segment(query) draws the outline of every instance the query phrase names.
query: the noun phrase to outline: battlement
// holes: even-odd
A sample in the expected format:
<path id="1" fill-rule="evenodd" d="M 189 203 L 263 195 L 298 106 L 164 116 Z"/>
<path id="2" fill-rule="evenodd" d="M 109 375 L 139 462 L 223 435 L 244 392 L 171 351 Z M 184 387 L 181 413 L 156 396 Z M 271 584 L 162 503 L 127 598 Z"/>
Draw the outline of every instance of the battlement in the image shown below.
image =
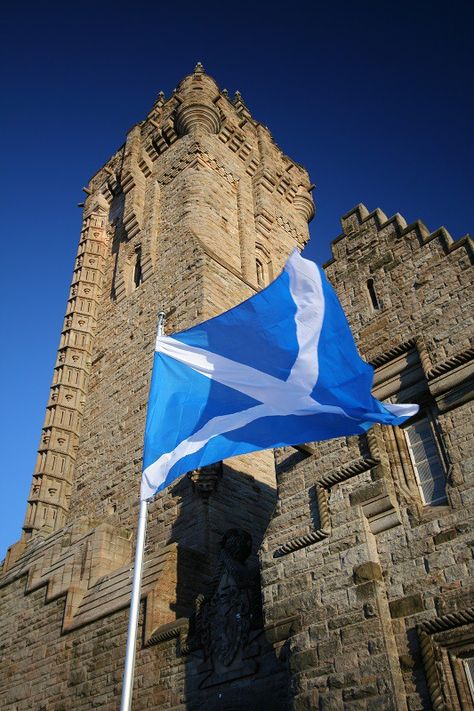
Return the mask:
<path id="1" fill-rule="evenodd" d="M 394 237 L 399 238 L 408 237 L 417 240 L 421 247 L 433 241 L 438 239 L 446 255 L 463 246 L 470 258 L 474 262 L 474 244 L 471 236 L 467 234 L 455 240 L 443 225 L 434 231 L 430 231 L 422 220 L 417 220 L 409 224 L 399 212 L 389 218 L 381 209 L 377 208 L 370 212 L 363 203 L 359 203 L 341 218 L 343 232 L 331 242 L 333 257 L 325 263 L 324 267 L 330 266 L 338 257 L 335 246 L 343 240 L 354 238 L 356 234 L 363 230 L 374 230 L 378 233 L 383 231 L 392 232 Z"/>

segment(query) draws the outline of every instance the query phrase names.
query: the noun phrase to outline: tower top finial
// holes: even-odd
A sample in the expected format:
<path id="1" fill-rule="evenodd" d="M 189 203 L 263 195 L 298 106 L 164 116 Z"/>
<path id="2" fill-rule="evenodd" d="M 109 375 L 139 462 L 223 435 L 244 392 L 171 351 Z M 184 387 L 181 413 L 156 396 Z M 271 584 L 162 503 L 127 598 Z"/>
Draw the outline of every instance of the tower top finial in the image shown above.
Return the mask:
<path id="1" fill-rule="evenodd" d="M 194 74 L 200 74 L 204 73 L 204 68 L 201 62 L 197 62 L 197 63 L 194 70 Z"/>

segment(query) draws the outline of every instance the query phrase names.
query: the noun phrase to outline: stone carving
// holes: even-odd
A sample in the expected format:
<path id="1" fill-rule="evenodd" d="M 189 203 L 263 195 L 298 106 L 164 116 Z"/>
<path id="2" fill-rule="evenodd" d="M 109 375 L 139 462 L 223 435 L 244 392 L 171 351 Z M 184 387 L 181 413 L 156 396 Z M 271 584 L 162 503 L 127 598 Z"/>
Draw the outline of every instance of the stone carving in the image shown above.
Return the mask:
<path id="1" fill-rule="evenodd" d="M 457 610 L 448 614 L 425 621 L 419 624 L 417 628 L 425 673 L 433 708 L 437 711 L 447 711 L 459 700 L 458 695 L 462 690 L 456 689 L 456 685 L 446 683 L 446 672 L 452 673 L 452 661 L 455 657 L 453 639 L 450 640 L 451 652 L 450 651 L 451 664 L 447 665 L 447 669 L 443 669 L 441 650 L 443 646 L 443 639 L 441 633 L 472 624 L 474 620 L 474 606 L 465 609 Z M 466 635 L 468 640 L 472 640 L 472 631 Z M 466 697 L 465 701 L 470 702 Z"/>
<path id="2" fill-rule="evenodd" d="M 196 599 L 195 613 L 190 625 L 190 631 L 186 651 L 198 652 L 203 660 L 197 671 L 205 676 L 199 686 L 205 687 L 252 674 L 256 671 L 257 665 L 255 658 L 259 653 L 260 647 L 256 640 L 261 631 L 262 624 L 261 620 L 258 573 L 247 563 L 252 547 L 252 536 L 244 530 L 234 528 L 228 530 L 222 538 L 219 565 L 214 579 L 211 593 L 207 596 L 201 595 Z"/>
<path id="3" fill-rule="evenodd" d="M 193 491 L 201 497 L 205 504 L 209 502 L 209 497 L 217 490 L 218 483 L 222 476 L 222 461 L 215 464 L 193 470 L 187 475 L 191 482 L 193 487 Z"/>
<path id="4" fill-rule="evenodd" d="M 179 136 L 199 132 L 207 134 L 218 134 L 220 127 L 220 114 L 214 102 L 219 93 L 218 87 L 212 79 L 203 72 L 202 65 L 197 65 L 193 74 L 183 80 L 179 85 L 183 98 L 176 111 L 176 131 Z"/>

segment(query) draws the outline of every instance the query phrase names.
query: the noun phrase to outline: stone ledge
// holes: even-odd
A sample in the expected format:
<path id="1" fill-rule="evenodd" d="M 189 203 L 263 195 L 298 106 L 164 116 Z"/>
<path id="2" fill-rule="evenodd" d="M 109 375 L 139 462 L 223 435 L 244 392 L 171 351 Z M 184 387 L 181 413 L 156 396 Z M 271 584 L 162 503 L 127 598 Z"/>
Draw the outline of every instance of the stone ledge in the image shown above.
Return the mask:
<path id="1" fill-rule="evenodd" d="M 129 606 L 131 594 L 133 571 L 131 540 L 129 533 L 104 522 L 91 530 L 88 521 L 80 521 L 45 538 L 35 539 L 25 547 L 23 554 L 9 569 L 0 581 L 0 587 L 4 587 L 26 575 L 25 595 L 46 586 L 45 603 L 64 596 L 66 600 L 62 629 L 63 633 L 82 627 Z M 203 566 L 202 556 L 196 551 L 170 543 L 144 563 L 141 596 L 146 599 L 145 630 L 145 639 L 151 636 L 153 630 L 165 624 L 176 624 L 176 617 L 186 606 L 187 600 L 178 599 L 178 556 L 180 567 L 191 567 L 199 559 L 201 570 Z"/>

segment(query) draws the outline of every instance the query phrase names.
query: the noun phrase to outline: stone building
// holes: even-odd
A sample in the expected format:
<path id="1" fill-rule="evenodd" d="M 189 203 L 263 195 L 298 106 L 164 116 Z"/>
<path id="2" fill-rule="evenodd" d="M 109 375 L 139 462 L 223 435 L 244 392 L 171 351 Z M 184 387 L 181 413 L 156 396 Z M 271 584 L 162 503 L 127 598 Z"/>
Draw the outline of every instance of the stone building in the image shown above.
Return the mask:
<path id="1" fill-rule="evenodd" d="M 150 504 L 133 708 L 243 711 L 247 709 L 468 709 L 474 706 L 474 621 L 472 537 L 472 309 L 469 277 L 473 254 L 469 237 L 454 242 L 444 228 L 430 234 L 421 221 L 408 226 L 399 214 L 391 218 L 360 205 L 345 215 L 326 272 L 337 290 L 363 356 L 375 366 L 374 394 L 382 400 L 420 402 L 420 415 L 402 429 L 375 427 L 366 435 L 238 457 L 185 475 Z M 170 334 L 218 314 L 262 288 L 277 275 L 291 249 L 304 247 L 314 209 L 307 172 L 281 152 L 267 128 L 253 119 L 239 94 L 232 99 L 198 65 L 167 100 L 161 93 L 147 117 L 129 132 L 125 143 L 89 182 L 79 246 L 22 536 L 8 551 L 1 577 L 1 707 L 7 711 L 117 710 L 119 704 L 131 583 L 131 564 L 137 513 L 144 421 L 158 310 L 164 306 Z"/>

